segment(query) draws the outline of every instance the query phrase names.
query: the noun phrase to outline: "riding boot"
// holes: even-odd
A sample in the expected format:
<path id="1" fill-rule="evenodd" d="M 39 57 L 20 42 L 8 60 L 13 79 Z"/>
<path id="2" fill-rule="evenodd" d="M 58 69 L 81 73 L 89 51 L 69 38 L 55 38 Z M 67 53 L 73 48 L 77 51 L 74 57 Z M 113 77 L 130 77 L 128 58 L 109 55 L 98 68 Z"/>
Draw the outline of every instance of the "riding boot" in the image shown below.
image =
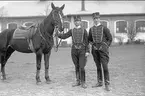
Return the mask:
<path id="1" fill-rule="evenodd" d="M 80 77 L 79 70 L 76 70 L 76 82 L 71 86 L 73 87 L 81 85 L 80 84 Z"/>
<path id="2" fill-rule="evenodd" d="M 108 84 L 105 85 L 105 90 L 108 91 L 110 91 L 110 85 Z"/>
<path id="3" fill-rule="evenodd" d="M 85 78 L 85 70 L 81 68 L 81 87 L 83 88 L 87 88 L 86 82 L 84 81 L 86 81 Z"/>
<path id="4" fill-rule="evenodd" d="M 94 88 L 95 87 L 99 87 L 103 86 L 102 74 L 102 70 L 97 70 L 97 80 L 98 80 L 97 84 L 92 86 Z"/>
<path id="5" fill-rule="evenodd" d="M 110 91 L 110 81 L 108 67 L 105 71 L 104 69 L 104 77 L 105 85 L 105 89 L 106 91 Z"/>
<path id="6" fill-rule="evenodd" d="M 106 91 L 110 91 L 110 81 L 109 81 L 109 75 L 106 76 L 104 76 L 104 79 L 105 79 L 105 89 Z M 104 74 L 105 75 L 105 74 Z"/>

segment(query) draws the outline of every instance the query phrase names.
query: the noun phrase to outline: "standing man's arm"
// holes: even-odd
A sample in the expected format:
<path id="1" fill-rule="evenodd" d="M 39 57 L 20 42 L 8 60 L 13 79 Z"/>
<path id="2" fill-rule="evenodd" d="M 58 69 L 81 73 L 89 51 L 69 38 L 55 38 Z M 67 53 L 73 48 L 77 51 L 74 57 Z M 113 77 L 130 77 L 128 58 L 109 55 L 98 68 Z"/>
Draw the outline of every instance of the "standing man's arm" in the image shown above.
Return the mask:
<path id="1" fill-rule="evenodd" d="M 112 42 L 112 36 L 109 29 L 106 27 L 104 27 L 104 30 L 103 30 L 106 38 L 107 42 L 106 42 L 108 46 L 110 46 Z"/>
<path id="2" fill-rule="evenodd" d="M 88 38 L 88 34 L 85 28 L 84 30 L 84 41 L 86 48 L 86 52 L 90 53 L 89 44 Z"/>
<path id="3" fill-rule="evenodd" d="M 66 33 L 62 34 L 59 33 L 58 36 L 59 38 L 64 39 L 68 38 L 68 37 L 72 36 L 72 29 L 70 30 Z"/>
<path id="4" fill-rule="evenodd" d="M 90 43 L 94 42 L 93 41 L 91 30 L 91 27 L 89 30 L 88 42 Z"/>

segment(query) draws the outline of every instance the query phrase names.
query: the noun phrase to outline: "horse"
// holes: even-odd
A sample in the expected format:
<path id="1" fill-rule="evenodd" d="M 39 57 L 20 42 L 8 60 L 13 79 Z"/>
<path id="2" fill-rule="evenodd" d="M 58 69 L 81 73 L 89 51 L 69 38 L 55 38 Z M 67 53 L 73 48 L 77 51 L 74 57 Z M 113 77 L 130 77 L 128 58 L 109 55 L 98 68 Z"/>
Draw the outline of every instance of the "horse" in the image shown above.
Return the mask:
<path id="1" fill-rule="evenodd" d="M 36 84 L 41 84 L 40 74 L 41 64 L 42 55 L 44 55 L 45 74 L 46 83 L 48 83 L 48 85 L 51 81 L 48 74 L 49 70 L 49 60 L 51 53 L 51 49 L 53 48 L 54 42 L 53 38 L 54 30 L 56 29 L 61 32 L 62 32 L 64 28 L 63 25 L 63 10 L 65 6 L 65 4 L 64 3 L 61 7 L 57 7 L 52 3 L 51 2 L 51 7 L 52 9 L 49 15 L 40 23 L 34 25 L 28 28 L 20 29 L 21 28 L 11 29 L 7 29 L 3 30 L 0 34 L 0 59 L 2 76 L 2 80 L 6 80 L 5 66 L 7 61 L 10 57 L 13 52 L 16 51 L 23 53 L 35 53 L 36 55 Z M 18 35 L 20 35 L 20 34 L 25 38 L 19 38 Z M 16 37 L 18 38 L 14 38 L 14 34 L 18 36 Z M 22 33 L 26 35 L 27 36 L 23 36 Z M 18 34 L 16 34 L 16 30 Z M 30 47 L 29 45 L 31 45 L 31 49 Z M 29 33 L 28 35 L 26 34 Z"/>

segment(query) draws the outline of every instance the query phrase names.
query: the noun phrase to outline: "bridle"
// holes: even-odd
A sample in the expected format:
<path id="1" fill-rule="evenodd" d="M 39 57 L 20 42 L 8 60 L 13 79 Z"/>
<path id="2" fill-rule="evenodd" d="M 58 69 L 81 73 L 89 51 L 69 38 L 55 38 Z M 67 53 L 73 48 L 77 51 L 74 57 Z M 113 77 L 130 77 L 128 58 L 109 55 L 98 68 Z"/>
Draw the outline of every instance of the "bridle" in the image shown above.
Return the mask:
<path id="1" fill-rule="evenodd" d="M 58 34 L 59 30 L 58 29 L 58 23 L 57 25 L 58 21 L 55 19 L 54 14 L 52 14 L 52 15 L 54 22 L 54 27 L 55 25 L 54 32 L 55 35 L 54 36 L 53 38 L 57 38 L 58 40 L 58 36 L 56 34 Z M 59 42 L 56 46 L 57 47 L 54 47 L 55 52 L 59 51 L 58 50 L 58 48 L 62 40 L 61 38 Z M 59 12 L 58 14 L 61 20 L 62 25 L 63 23 L 62 17 Z M 63 33 L 64 35 L 64 30 Z M 53 10 L 52 12 L 54 12 Z"/>
<path id="2" fill-rule="evenodd" d="M 51 43 L 44 37 L 46 36 L 43 36 L 45 31 L 46 31 L 45 29 L 43 33 L 41 30 L 41 26 L 44 27 L 44 22 L 40 23 L 37 23 L 39 24 L 34 27 L 38 29 L 35 29 L 39 31 L 37 32 L 41 35 L 40 36 L 42 39 L 43 40 L 49 45 L 51 45 Z M 55 33 L 59 31 L 58 28 L 58 23 L 57 25 L 58 21 L 54 18 L 54 14 L 52 14 L 52 15 L 54 22 L 54 32 L 52 33 Z M 56 50 L 55 50 L 57 53 L 58 49 L 58 48 L 62 40 L 62 38 L 56 46 Z M 53 38 L 56 37 L 56 35 L 54 36 L 55 37 L 51 36 L 48 32 L 47 35 L 50 39 L 51 38 L 53 37 Z M 62 19 L 60 13 L 59 14 L 60 18 Z M 62 24 L 62 20 L 61 21 Z M 64 34 L 64 31 L 63 32 Z"/>
<path id="3" fill-rule="evenodd" d="M 54 32 L 52 33 L 56 33 L 55 34 L 59 32 L 58 26 L 58 22 L 55 18 L 53 13 L 52 12 L 52 16 L 54 21 Z M 50 41 L 49 43 L 43 35 L 40 29 L 40 24 L 38 24 L 38 28 L 37 26 L 38 30 L 39 33 L 41 38 L 49 45 L 50 45 Z M 62 40 L 62 38 L 57 45 L 55 46 L 57 47 L 54 47 L 55 52 L 59 51 L 58 50 L 58 48 Z M 54 35 L 53 38 L 54 40 L 54 38 L 58 38 L 57 35 Z M 46 35 L 50 38 L 52 38 L 50 34 Z M 61 19 L 62 19 L 60 13 L 59 15 Z M 42 23 L 41 27 L 43 25 Z M 55 11 L 51 11 L 53 12 Z M 61 21 L 62 21 L 63 20 L 61 20 Z M 63 32 L 64 34 L 64 31 Z"/>
<path id="4" fill-rule="evenodd" d="M 54 21 L 54 25 L 56 29 L 57 28 L 59 27 L 58 24 L 59 21 L 57 19 L 59 18 L 55 18 L 55 13 L 54 15 L 55 10 L 53 10 L 52 13 L 52 17 Z M 59 11 L 58 13 L 59 17 L 62 24 L 63 26 L 63 22 L 62 17 Z"/>
<path id="5" fill-rule="evenodd" d="M 59 31 L 58 28 L 55 28 L 54 31 L 54 35 L 55 33 L 54 37 L 52 38 L 57 38 L 58 40 L 58 36 L 56 34 L 58 34 Z M 59 42 L 56 46 L 57 47 L 54 47 L 55 52 L 59 51 L 58 50 L 58 48 L 62 40 L 61 38 Z M 63 33 L 64 35 L 64 30 Z"/>

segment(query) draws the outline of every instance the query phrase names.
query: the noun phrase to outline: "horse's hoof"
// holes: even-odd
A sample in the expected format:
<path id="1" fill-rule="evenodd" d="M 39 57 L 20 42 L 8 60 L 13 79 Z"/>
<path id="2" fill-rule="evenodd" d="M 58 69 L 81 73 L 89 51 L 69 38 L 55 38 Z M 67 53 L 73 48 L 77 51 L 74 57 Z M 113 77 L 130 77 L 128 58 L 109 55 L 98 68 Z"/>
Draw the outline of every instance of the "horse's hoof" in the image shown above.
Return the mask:
<path id="1" fill-rule="evenodd" d="M 2 77 L 2 80 L 5 81 L 6 79 L 6 77 Z"/>
<path id="2" fill-rule="evenodd" d="M 6 79 L 7 80 L 3 80 L 4 83 L 8 83 L 10 82 Z"/>
<path id="3" fill-rule="evenodd" d="M 40 81 L 35 83 L 38 85 L 41 85 L 43 83 Z"/>
<path id="4" fill-rule="evenodd" d="M 51 80 L 50 79 L 45 82 L 48 84 L 52 83 L 51 82 Z"/>
<path id="5" fill-rule="evenodd" d="M 5 79 L 7 78 L 2 78 L 3 81 L 7 80 Z"/>
<path id="6" fill-rule="evenodd" d="M 8 80 L 5 78 L 0 79 L 3 81 L 1 82 L 8 83 Z"/>

